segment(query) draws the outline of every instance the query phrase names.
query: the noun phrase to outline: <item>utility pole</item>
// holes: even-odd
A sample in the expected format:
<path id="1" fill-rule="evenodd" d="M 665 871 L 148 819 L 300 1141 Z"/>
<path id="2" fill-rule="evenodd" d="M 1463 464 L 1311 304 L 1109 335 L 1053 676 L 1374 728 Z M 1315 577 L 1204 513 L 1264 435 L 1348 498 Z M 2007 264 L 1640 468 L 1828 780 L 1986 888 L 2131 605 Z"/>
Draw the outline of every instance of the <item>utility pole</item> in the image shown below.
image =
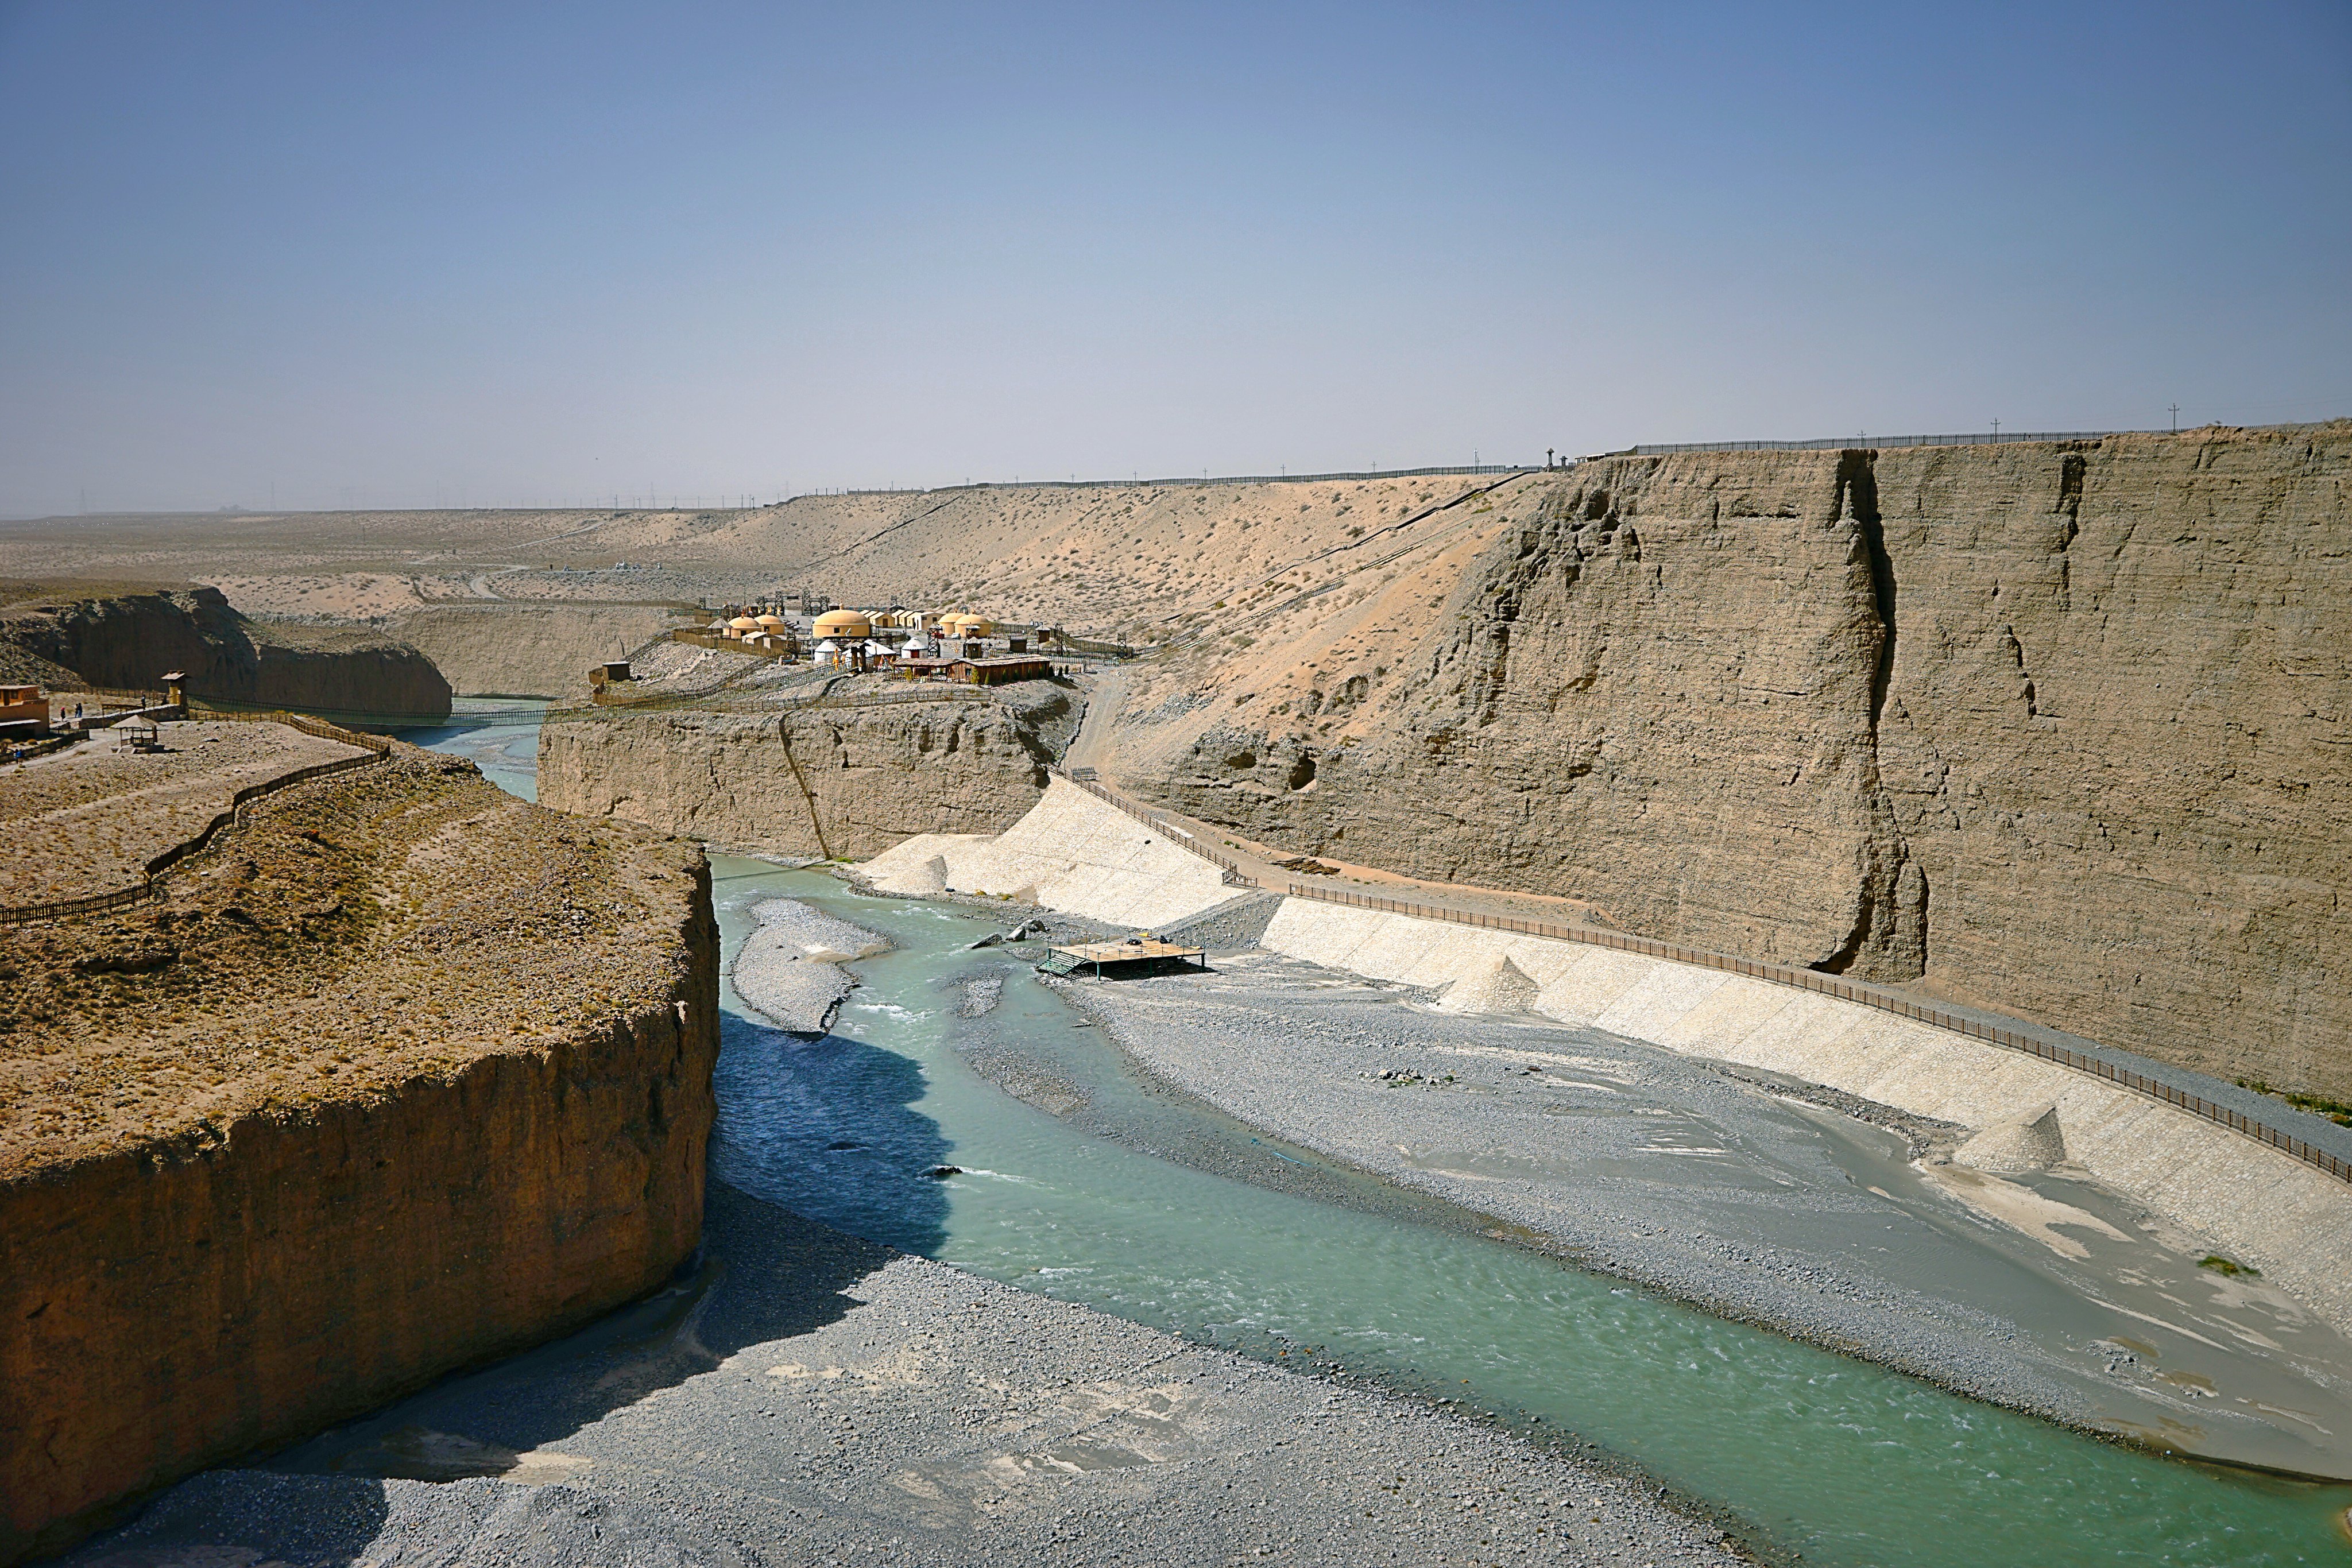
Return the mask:
<path id="1" fill-rule="evenodd" d="M 2178 434 L 2178 416 L 2179 410 L 2179 403 L 2175 402 L 2169 405 L 2169 412 L 2171 415 L 2171 432 Z"/>
<path id="2" fill-rule="evenodd" d="M 1994 444 L 1998 444 L 1999 427 L 2000 422 L 1997 417 L 1991 421 L 1992 435 Z"/>

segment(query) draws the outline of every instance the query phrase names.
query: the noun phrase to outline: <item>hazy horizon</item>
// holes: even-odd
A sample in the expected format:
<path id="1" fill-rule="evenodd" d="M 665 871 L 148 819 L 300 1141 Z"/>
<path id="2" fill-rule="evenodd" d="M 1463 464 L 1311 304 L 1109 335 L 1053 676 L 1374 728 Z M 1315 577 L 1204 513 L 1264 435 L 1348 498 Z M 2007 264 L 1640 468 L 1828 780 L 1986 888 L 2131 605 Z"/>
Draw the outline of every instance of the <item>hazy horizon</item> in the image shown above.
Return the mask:
<path id="1" fill-rule="evenodd" d="M 2352 8 L 2105 5 L 1891 15 L 1866 6 L 1600 8 L 1339 6 L 836 10 L 239 6 L 0 4 L 0 194 L 16 240 L 0 258 L 0 515 L 766 500 L 811 489 L 1524 462 L 1649 442 L 1958 431 L 2105 429 L 2293 423 L 2352 413 Z"/>

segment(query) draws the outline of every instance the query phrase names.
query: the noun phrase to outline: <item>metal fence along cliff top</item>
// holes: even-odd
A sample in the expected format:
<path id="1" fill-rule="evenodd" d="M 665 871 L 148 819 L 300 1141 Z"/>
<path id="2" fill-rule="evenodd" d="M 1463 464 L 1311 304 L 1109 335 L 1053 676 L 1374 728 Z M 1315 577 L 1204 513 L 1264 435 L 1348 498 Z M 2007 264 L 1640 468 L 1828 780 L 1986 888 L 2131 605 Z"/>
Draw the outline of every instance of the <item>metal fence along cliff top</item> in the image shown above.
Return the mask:
<path id="1" fill-rule="evenodd" d="M 1557 472 L 1602 458 L 1662 455 L 1703 452 L 1858 450 L 1916 447 L 1999 445 L 2095 441 L 2124 435 L 2181 436 L 2213 431 L 2284 431 L 2314 427 L 2315 421 L 2283 424 L 2243 426 L 2202 425 L 2175 430 L 2124 429 L 2053 432 L 2001 431 L 1924 434 L 1867 434 L 1796 439 L 1764 439 L 1643 444 L 1560 459 L 1553 464 L 1485 464 L 1379 468 L 1358 471 L 1178 476 L 1048 480 L 970 481 L 962 485 L 822 488 L 798 492 L 788 497 L 935 494 L 996 489 L 1068 489 L 1335 483 L 1436 476 Z"/>

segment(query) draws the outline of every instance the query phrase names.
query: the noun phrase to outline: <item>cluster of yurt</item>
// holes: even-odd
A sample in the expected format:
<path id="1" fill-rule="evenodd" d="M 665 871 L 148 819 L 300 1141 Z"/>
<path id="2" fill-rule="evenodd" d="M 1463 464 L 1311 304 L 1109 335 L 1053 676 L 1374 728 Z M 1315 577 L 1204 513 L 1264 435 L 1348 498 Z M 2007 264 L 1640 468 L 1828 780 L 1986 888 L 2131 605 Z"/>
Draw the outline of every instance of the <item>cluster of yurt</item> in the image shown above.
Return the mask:
<path id="1" fill-rule="evenodd" d="M 788 655 L 796 651 L 796 641 L 789 622 L 772 612 L 755 615 L 746 612 L 727 622 L 719 630 L 724 638 L 742 643 L 747 650 L 775 655 Z"/>
<path id="2" fill-rule="evenodd" d="M 864 669 L 889 654 L 889 647 L 876 637 L 877 618 L 858 611 L 844 609 L 828 612 L 815 619 L 812 632 L 816 640 L 814 653 L 817 663 L 836 668 Z"/>
<path id="3" fill-rule="evenodd" d="M 939 634 L 943 638 L 961 639 L 981 638 L 994 634 L 997 630 L 996 624 L 984 616 L 960 612 L 949 613 L 939 618 L 938 624 Z"/>

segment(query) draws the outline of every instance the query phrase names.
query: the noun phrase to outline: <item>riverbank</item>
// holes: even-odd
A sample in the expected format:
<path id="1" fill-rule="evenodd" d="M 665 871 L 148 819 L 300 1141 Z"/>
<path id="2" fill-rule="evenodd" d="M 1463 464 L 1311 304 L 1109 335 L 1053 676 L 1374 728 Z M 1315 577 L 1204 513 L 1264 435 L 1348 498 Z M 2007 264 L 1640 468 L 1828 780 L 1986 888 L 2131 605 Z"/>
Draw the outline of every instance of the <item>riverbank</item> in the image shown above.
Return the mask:
<path id="1" fill-rule="evenodd" d="M 2316 1475 L 2344 1476 L 2352 1459 L 2334 1436 L 2352 1428 L 2352 1347 L 2281 1291 L 2199 1267 L 2196 1239 L 2063 1172 L 2001 1178 L 1948 1163 L 1964 1130 L 1543 1019 L 1443 1015 L 1397 991 L 1268 953 L 1221 954 L 1213 975 L 1058 988 L 1147 1071 L 1270 1134 L 1497 1219 L 1520 1240 L 1741 1320 L 1910 1373 L 1971 1397 L 2149 1446 Z"/>
<path id="2" fill-rule="evenodd" d="M 1428 1215 L 1444 1204 L 1269 1136 L 1146 1081 L 1014 953 L 972 945 L 1024 912 L 855 896 L 826 875 L 713 854 L 714 903 L 728 958 L 751 936 L 761 903 L 787 896 L 889 937 L 894 950 L 853 967 L 861 983 L 822 1038 L 766 1028 L 724 982 L 712 1163 L 714 1215 L 740 1192 L 1029 1292 L 1082 1305 L 1258 1364 L 1370 1380 L 1545 1443 L 1570 1434 L 1583 1453 L 1700 1499 L 1764 1559 L 1869 1568 L 2072 1568 L 2085 1540 L 2120 1561 L 2279 1564 L 2335 1560 L 2347 1493 L 2158 1460 L 1717 1317 Z M 509 1391 L 456 1409 L 412 1401 L 378 1413 L 398 1455 L 342 1465 L 447 1476 L 469 1458 L 514 1464 L 504 1483 L 478 1478 L 385 1488 L 352 1505 L 389 1520 L 352 1533 L 387 1557 L 425 1501 L 454 1542 L 488 1528 L 513 1540 L 589 1508 L 604 1557 L 630 1561 L 615 1487 L 581 1496 L 514 1482 L 561 1480 L 577 1433 L 660 1420 L 686 1391 L 644 1367 L 673 1351 L 688 1370 L 798 1327 L 747 1325 L 675 1291 L 569 1342 L 496 1367 Z M 738 1510 L 704 1501 L 736 1431 L 717 1406 L 677 1406 L 710 1417 L 674 1466 L 653 1448 L 643 1473 L 667 1469 L 673 1539 L 689 1522 L 768 1548 Z M 1002 1092 L 975 1061 L 982 1031 L 1014 1049 L 1055 1051 L 1087 1114 L 1048 1116 Z M 899 1510 L 812 1540 L 812 1560 L 891 1540 L 910 1504 L 882 1497 Z M 730 1252 L 731 1232 L 714 1217 L 705 1262 L 761 1300 L 772 1276 Z M 572 1376 L 552 1367 L 624 1342 L 636 1348 Z M 1320 1197 L 1258 1179 L 1313 1166 Z M 778 1485 L 824 1479 L 777 1460 Z M 310 1511 L 323 1531 L 342 1511 L 330 1498 Z M 860 1280 L 817 1296 L 868 1296 Z M 511 1406 L 489 1437 L 487 1404 Z M 778 1228 L 762 1208 L 751 1239 Z M 551 1545 L 541 1560 L 590 1554 Z"/>
<path id="3" fill-rule="evenodd" d="M 698 1245 L 718 1033 L 719 951 L 702 852 L 628 826 L 563 820 L 488 787 L 467 764 L 397 744 L 377 766 L 311 779 L 251 800 L 148 900 L 119 909 L 0 927 L 0 1375 L 13 1418 L 0 1422 L 0 1563 L 61 1547 L 190 1471 L 299 1439 L 450 1371 L 570 1331 L 660 1284 Z M 136 829 L 140 795 L 103 800 Z"/>
<path id="4" fill-rule="evenodd" d="M 1521 1444 L 1472 1418 L 1391 1393 L 1295 1374 L 845 1235 L 714 1181 L 709 1189 L 706 1263 L 698 1278 L 565 1343 L 436 1388 L 253 1469 L 212 1471 L 164 1496 L 134 1524 L 67 1559 L 78 1568 L 126 1568 L 205 1549 L 224 1560 L 538 1567 L 551 1562 L 786 1564 L 861 1556 L 902 1564 L 1328 1563 L 1455 1565 L 1541 1557 L 1558 1563 L 1725 1565 L 1747 1561 L 1718 1531 L 1595 1465 Z"/>
<path id="5" fill-rule="evenodd" d="M 756 904 L 751 912 L 759 924 L 739 950 L 728 974 L 739 998 L 780 1028 L 797 1033 L 822 1034 L 855 983 L 839 965 L 888 950 L 887 939 L 792 900 L 772 898 Z"/>

